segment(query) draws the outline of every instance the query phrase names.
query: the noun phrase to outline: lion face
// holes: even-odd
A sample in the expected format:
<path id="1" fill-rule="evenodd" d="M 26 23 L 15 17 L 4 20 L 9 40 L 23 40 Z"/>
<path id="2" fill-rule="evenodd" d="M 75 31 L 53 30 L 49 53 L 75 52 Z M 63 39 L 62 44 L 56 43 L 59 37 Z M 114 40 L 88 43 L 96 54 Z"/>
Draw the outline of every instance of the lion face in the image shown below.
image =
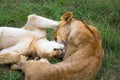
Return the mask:
<path id="1" fill-rule="evenodd" d="M 67 37 L 69 34 L 70 30 L 69 26 L 64 26 L 66 27 L 60 26 L 59 27 L 59 28 L 57 32 L 56 31 L 54 38 L 55 36 L 55 40 L 59 43 L 64 44 L 66 43 L 68 38 Z"/>
<path id="2" fill-rule="evenodd" d="M 61 17 L 61 22 L 59 24 L 57 31 L 54 36 L 55 40 L 59 43 L 65 44 L 66 42 L 67 44 L 68 37 L 71 30 L 70 23 L 72 20 L 72 13 L 70 12 L 66 13 Z"/>
<path id="3" fill-rule="evenodd" d="M 95 39 L 100 39 L 100 35 L 98 31 L 95 27 L 91 26 L 88 26 L 85 22 L 77 20 L 71 17 L 74 15 L 70 12 L 67 12 L 66 14 L 65 12 L 61 18 L 61 22 L 59 24 L 58 29 L 54 37 L 55 37 L 55 40 L 59 43 L 66 43 L 66 45 L 68 41 L 73 42 L 77 44 L 82 43 L 87 43 L 91 44 L 89 43 L 95 43 L 93 42 L 97 40 Z"/>

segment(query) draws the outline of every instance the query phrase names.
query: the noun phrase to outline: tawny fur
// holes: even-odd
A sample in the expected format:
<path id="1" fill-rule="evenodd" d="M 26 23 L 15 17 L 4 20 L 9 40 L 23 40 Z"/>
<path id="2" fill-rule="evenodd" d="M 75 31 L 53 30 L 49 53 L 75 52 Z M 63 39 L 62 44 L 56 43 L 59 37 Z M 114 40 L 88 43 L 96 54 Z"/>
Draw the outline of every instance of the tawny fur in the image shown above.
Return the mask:
<path id="1" fill-rule="evenodd" d="M 15 62 L 14 59 L 15 58 L 11 55 L 13 55 L 17 53 L 18 54 L 27 56 L 28 55 L 35 55 L 36 52 L 37 54 L 37 56 L 40 57 L 44 57 L 49 58 L 53 56 L 58 54 L 55 50 L 54 52 L 54 48 L 57 49 L 64 49 L 64 45 L 63 44 L 59 44 L 54 41 L 51 41 L 47 40 L 46 31 L 45 29 L 48 28 L 56 28 L 58 26 L 58 22 L 56 21 L 51 20 L 34 14 L 33 14 L 29 16 L 28 15 L 28 19 L 27 23 L 24 28 L 20 29 L 16 28 L 4 27 L 0 27 L 0 49 L 3 49 L 0 52 L 0 61 L 1 65 L 3 63 L 5 64 Z M 5 55 L 9 55 L 9 59 L 8 56 L 3 56 Z M 11 60 L 10 58 L 11 56 Z M 18 58 L 17 60 L 19 60 Z"/>
<path id="2" fill-rule="evenodd" d="M 98 31 L 95 27 L 91 26 L 89 26 L 81 21 L 75 19 L 71 17 L 72 14 L 68 12 L 62 16 L 62 20 L 59 26 L 58 30 L 56 34 L 56 38 L 59 43 L 65 43 L 66 47 L 66 51 L 65 53 L 64 60 L 61 62 L 56 64 L 52 64 L 44 62 L 32 60 L 33 61 L 25 61 L 23 65 L 19 67 L 25 72 L 25 80 L 91 80 L 95 77 L 99 70 L 101 66 L 104 55 L 104 52 L 102 47 L 102 43 L 100 35 Z M 67 20 L 66 17 L 63 16 L 67 16 Z M 68 20 L 70 21 L 65 21 Z M 71 19 L 68 19 L 69 18 Z"/>

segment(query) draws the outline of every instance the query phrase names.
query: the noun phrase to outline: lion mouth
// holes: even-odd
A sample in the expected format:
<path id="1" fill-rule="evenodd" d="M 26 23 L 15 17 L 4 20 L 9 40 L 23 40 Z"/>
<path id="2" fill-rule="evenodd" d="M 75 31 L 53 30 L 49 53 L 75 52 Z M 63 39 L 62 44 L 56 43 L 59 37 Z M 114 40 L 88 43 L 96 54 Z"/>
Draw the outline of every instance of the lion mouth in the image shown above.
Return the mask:
<path id="1" fill-rule="evenodd" d="M 54 51 L 56 51 L 58 55 L 54 56 L 57 58 L 63 58 L 65 54 L 65 49 L 56 49 L 55 47 Z"/>

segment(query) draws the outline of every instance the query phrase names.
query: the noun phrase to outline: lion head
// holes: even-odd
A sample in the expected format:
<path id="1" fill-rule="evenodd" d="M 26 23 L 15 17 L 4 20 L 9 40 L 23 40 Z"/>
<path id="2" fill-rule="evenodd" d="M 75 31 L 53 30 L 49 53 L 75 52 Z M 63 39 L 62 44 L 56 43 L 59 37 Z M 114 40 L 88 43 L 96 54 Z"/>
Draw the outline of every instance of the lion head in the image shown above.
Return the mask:
<path id="1" fill-rule="evenodd" d="M 68 48 L 65 49 L 69 52 L 67 53 L 66 51 L 66 57 L 67 57 L 74 53 L 74 51 L 80 50 L 80 48 L 89 49 L 88 51 L 97 51 L 99 49 L 100 52 L 102 49 L 102 43 L 100 35 L 98 31 L 95 27 L 88 25 L 83 21 L 78 20 L 74 18 L 73 19 L 73 14 L 71 12 L 67 12 L 63 14 L 61 18 L 61 20 L 58 27 L 57 32 L 55 34 L 55 40 L 59 43 L 64 43 Z M 103 57 L 103 55 L 101 55 L 101 56 L 92 52 L 91 53 L 90 55 L 97 55 L 97 57 Z"/>

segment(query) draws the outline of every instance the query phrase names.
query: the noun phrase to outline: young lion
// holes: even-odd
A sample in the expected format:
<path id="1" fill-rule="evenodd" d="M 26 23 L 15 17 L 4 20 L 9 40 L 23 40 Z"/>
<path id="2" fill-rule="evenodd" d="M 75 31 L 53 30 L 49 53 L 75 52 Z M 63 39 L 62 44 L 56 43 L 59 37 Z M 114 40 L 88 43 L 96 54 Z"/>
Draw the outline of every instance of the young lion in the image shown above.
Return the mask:
<path id="1" fill-rule="evenodd" d="M 2 27 L 0 27 L 0 49 L 3 49 L 0 52 L 0 64 L 16 63 L 15 62 L 19 60 L 20 60 L 20 56 L 18 55 L 26 55 L 24 56 L 31 55 L 35 55 L 33 54 L 37 53 L 37 57 L 44 57 L 49 58 L 55 55 L 58 55 L 57 51 L 53 50 L 56 49 L 64 49 L 64 45 L 62 44 L 58 44 L 57 42 L 53 41 L 49 41 L 47 38 L 46 30 L 44 29 L 49 28 L 56 28 L 58 26 L 58 22 L 53 20 L 48 19 L 34 14 L 28 16 L 28 20 L 27 23 L 24 28 L 20 29 L 21 28 Z"/>
<path id="2" fill-rule="evenodd" d="M 60 23 L 55 37 L 56 41 L 60 43 L 64 43 L 66 45 L 66 49 L 64 58 L 62 62 L 55 64 L 51 64 L 47 62 L 35 61 L 34 60 L 30 61 L 24 61 L 22 65 L 20 65 L 19 69 L 22 69 L 25 73 L 25 79 L 28 80 L 91 80 L 95 77 L 99 70 L 101 66 L 104 55 L 104 52 L 102 46 L 102 41 L 100 35 L 98 31 L 95 27 L 91 26 L 89 26 L 83 22 L 79 20 L 73 18 L 73 14 L 70 12 L 66 12 L 61 18 L 62 21 Z M 12 67 L 15 69 L 19 66 L 16 65 Z"/>

